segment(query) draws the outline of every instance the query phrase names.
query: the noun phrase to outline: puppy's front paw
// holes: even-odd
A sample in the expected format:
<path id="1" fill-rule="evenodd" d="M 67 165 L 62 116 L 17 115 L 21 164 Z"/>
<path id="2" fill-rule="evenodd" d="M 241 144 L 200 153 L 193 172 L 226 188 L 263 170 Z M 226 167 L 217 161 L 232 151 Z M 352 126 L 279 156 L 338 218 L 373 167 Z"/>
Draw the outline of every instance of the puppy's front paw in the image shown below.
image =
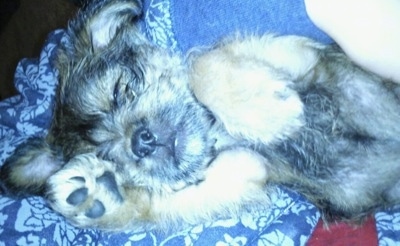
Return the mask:
<path id="1" fill-rule="evenodd" d="M 297 132 L 304 124 L 303 115 L 303 104 L 298 94 L 293 88 L 293 81 L 285 73 L 271 65 L 265 58 L 247 54 L 253 45 L 247 47 L 244 43 L 237 47 L 233 44 L 213 50 L 196 58 L 192 65 L 192 71 L 190 83 L 192 89 L 198 100 L 208 107 L 231 135 L 240 139 L 244 138 L 259 143 L 268 144 L 277 140 L 286 138 Z"/>
<path id="2" fill-rule="evenodd" d="M 63 215 L 75 225 L 81 227 L 103 227 L 107 222 L 109 215 L 114 213 L 121 207 L 124 202 L 123 191 L 119 185 L 119 181 L 114 172 L 112 163 L 98 159 L 94 154 L 83 154 L 75 157 L 62 169 L 51 177 L 48 181 L 48 188 L 47 193 L 49 202 L 52 208 Z"/>

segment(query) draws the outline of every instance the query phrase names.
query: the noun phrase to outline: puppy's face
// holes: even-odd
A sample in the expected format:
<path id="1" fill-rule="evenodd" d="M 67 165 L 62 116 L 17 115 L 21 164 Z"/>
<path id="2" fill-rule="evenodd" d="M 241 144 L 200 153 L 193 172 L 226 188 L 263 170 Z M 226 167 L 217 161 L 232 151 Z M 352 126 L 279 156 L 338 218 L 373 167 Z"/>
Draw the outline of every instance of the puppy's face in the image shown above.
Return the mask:
<path id="1" fill-rule="evenodd" d="M 60 51 L 58 66 L 60 74 L 60 82 L 54 119 L 49 138 L 56 146 L 61 146 L 67 160 L 80 153 L 95 152 L 99 157 L 114 162 L 119 172 L 131 180 L 133 185 L 153 186 L 162 184 L 173 188 L 182 181 L 186 184 L 199 181 L 200 170 L 206 166 L 212 157 L 215 140 L 208 136 L 212 121 L 210 113 L 194 97 L 188 87 L 187 69 L 181 64 L 181 59 L 155 48 L 143 38 L 132 24 L 124 25 L 120 14 L 117 19 L 108 19 L 109 22 L 115 21 L 112 26 L 119 24 L 118 28 L 107 32 L 115 34 L 105 41 L 103 35 L 97 36 L 96 31 L 86 25 L 94 26 L 94 21 L 82 20 L 84 29 L 92 30 L 86 34 L 76 22 L 69 30 L 73 48 L 66 48 Z M 108 9 L 103 7 L 103 11 L 113 11 Z M 125 5 L 129 3 L 121 1 Z"/>

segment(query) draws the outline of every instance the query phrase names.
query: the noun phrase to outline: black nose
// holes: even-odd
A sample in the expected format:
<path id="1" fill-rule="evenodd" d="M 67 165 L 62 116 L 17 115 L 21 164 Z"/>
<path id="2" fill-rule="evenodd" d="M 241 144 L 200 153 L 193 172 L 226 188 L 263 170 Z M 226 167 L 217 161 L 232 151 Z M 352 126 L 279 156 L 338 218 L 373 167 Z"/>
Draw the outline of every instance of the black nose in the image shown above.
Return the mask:
<path id="1" fill-rule="evenodd" d="M 149 130 L 145 128 L 141 128 L 136 131 L 133 136 L 132 143 L 132 149 L 135 155 L 141 158 L 145 157 L 152 154 L 155 151 L 157 143 L 156 138 L 153 133 Z"/>

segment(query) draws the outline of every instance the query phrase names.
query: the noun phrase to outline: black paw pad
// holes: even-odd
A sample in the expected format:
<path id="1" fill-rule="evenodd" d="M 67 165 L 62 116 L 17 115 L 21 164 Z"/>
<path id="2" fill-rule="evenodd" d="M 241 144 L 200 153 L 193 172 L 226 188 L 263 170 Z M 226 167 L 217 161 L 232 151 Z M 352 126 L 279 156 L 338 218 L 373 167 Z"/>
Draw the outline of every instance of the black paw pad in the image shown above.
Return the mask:
<path id="1" fill-rule="evenodd" d="M 71 178 L 70 179 L 70 180 L 82 183 L 85 183 L 86 181 L 84 177 L 76 176 Z"/>
<path id="2" fill-rule="evenodd" d="M 86 200 L 88 196 L 88 189 L 86 188 L 81 188 L 76 190 L 69 195 L 66 200 L 68 204 L 75 206 L 77 206 L 81 204 L 86 201 Z"/>
<path id="3" fill-rule="evenodd" d="M 102 185 L 106 187 L 108 191 L 109 191 L 114 195 L 117 200 L 117 201 L 122 202 L 123 200 L 123 198 L 120 193 L 118 189 L 118 186 L 116 182 L 114 174 L 112 172 L 106 171 L 103 175 L 97 178 L 96 181 L 97 183 Z"/>
<path id="4" fill-rule="evenodd" d="M 95 200 L 93 205 L 92 208 L 88 210 L 85 214 L 88 217 L 94 219 L 98 218 L 104 215 L 105 211 L 105 209 L 104 204 L 97 200 Z"/>

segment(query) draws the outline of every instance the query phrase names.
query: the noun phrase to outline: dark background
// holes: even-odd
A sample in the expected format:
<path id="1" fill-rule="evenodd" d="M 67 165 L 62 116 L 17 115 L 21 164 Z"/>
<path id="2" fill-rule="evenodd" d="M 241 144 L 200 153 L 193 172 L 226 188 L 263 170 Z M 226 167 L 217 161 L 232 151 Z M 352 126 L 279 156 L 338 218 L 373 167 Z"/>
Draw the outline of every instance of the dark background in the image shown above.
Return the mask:
<path id="1" fill-rule="evenodd" d="M 34 58 L 39 57 L 41 48 L 48 34 L 53 30 L 66 27 L 68 19 L 73 16 L 77 8 L 76 3 L 80 1 L 66 0 L 0 0 L 0 100 L 4 99 L 16 94 L 13 83 L 14 72 L 18 62 L 23 58 Z"/>

